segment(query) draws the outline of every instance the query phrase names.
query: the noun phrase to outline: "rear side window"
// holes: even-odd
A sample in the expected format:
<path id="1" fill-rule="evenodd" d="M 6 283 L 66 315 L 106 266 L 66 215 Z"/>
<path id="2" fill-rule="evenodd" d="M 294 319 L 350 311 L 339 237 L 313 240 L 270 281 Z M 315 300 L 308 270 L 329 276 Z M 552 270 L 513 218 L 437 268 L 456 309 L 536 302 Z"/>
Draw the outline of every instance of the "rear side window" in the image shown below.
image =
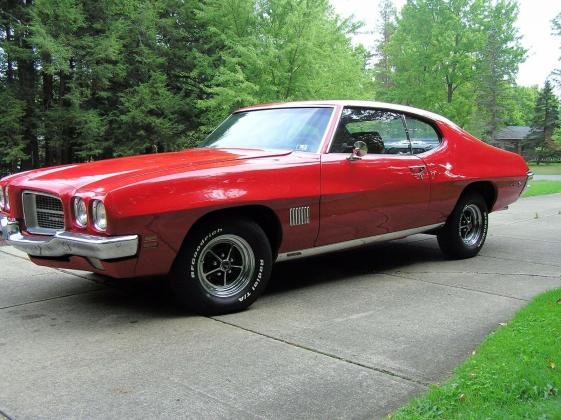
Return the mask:
<path id="1" fill-rule="evenodd" d="M 438 147 L 441 141 L 440 136 L 432 125 L 426 122 L 407 115 L 405 118 L 406 124 L 411 142 L 411 145 L 413 154 L 418 154 L 423 153 Z"/>

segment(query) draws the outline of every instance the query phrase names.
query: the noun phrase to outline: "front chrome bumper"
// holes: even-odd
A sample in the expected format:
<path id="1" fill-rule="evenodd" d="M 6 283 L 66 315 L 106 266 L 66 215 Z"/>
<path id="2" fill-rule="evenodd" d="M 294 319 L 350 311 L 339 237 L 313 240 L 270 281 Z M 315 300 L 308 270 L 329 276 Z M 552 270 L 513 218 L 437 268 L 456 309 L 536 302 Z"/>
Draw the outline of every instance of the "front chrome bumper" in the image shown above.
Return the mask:
<path id="1" fill-rule="evenodd" d="M 3 216 L 0 219 L 1 231 L 0 240 L 32 256 L 41 257 L 79 256 L 104 260 L 131 257 L 138 253 L 138 235 L 106 237 L 97 236 L 63 231 L 57 233 L 53 236 L 33 235 L 21 235 L 18 221 L 12 221 Z"/>

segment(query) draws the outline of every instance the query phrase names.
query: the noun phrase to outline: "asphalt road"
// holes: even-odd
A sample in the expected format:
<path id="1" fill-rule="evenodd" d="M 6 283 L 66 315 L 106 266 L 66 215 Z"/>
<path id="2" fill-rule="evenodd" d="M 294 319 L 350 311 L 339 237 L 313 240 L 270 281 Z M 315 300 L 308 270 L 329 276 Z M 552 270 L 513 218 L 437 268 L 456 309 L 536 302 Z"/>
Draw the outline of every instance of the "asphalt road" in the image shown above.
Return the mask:
<path id="1" fill-rule="evenodd" d="M 470 354 L 488 333 L 510 318 L 531 297 L 547 289 L 561 286 L 561 194 L 519 200 L 509 211 L 492 214 L 489 238 L 480 256 L 470 260 L 448 261 L 440 255 L 434 236 L 421 235 L 365 249 L 277 265 L 267 293 L 247 312 L 208 319 L 179 312 L 171 306 L 161 279 L 137 281 L 110 281 L 93 275 L 36 267 L 11 247 L 0 247 L 0 413 L 12 418 L 352 418 L 373 418 L 385 415 L 425 389 L 428 384 L 446 380 L 453 368 Z"/>

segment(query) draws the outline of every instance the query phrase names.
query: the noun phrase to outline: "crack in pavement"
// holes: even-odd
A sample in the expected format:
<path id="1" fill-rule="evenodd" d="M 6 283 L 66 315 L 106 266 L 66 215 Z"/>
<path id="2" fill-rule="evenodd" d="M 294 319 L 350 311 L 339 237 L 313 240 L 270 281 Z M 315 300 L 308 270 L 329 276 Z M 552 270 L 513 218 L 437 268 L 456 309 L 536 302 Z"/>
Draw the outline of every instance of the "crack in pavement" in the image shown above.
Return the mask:
<path id="1" fill-rule="evenodd" d="M 101 291 L 106 289 L 108 287 L 106 285 L 98 281 L 93 280 L 85 276 L 81 276 L 75 273 L 67 271 L 63 269 L 52 268 L 53 271 L 57 271 L 65 274 L 75 276 L 82 279 L 88 280 L 96 284 L 106 286 L 103 288 L 94 289 L 82 292 L 74 293 L 42 299 L 1 307 L 0 306 L 0 310 L 8 309 L 27 305 L 31 304 L 38 303 L 75 296 L 81 295 L 89 293 Z M 26 257 L 6 252 L 0 249 L 0 253 L 1 253 L 17 258 L 30 262 L 32 262 Z M 47 275 L 50 273 L 42 273 L 33 276 Z M 2 415 L 1 409 L 0 411 L 0 415 Z"/>
<path id="2" fill-rule="evenodd" d="M 0 253 L 22 259 L 28 261 L 30 261 L 29 260 L 26 255 L 25 257 L 20 255 L 19 255 L 8 252 L 5 251 L 0 248 Z"/>
<path id="3" fill-rule="evenodd" d="M 478 254 L 482 257 L 498 259 L 508 261 L 513 261 L 529 263 L 533 264 L 544 265 L 552 267 L 561 267 L 561 264 L 555 264 L 547 262 L 540 262 L 528 260 L 525 260 L 517 258 L 509 258 L 501 256 L 497 256 L 487 255 L 483 253 Z"/>
<path id="4" fill-rule="evenodd" d="M 31 304 L 38 303 L 55 300 L 74 296 L 82 295 L 86 294 L 105 290 L 105 288 L 100 288 L 98 289 L 94 289 L 82 292 L 75 293 L 59 296 L 52 297 L 50 298 L 40 299 L 33 301 L 26 302 L 12 305 L 1 307 L 0 306 L 0 310 L 9 309 L 11 308 L 23 306 Z"/>
<path id="5" fill-rule="evenodd" d="M 293 342 L 248 328 L 220 319 L 213 317 L 209 317 L 208 319 L 254 334 L 297 348 L 330 358 L 366 369 L 387 375 L 392 377 L 397 378 L 420 385 L 426 388 L 432 384 L 424 380 L 406 376 L 386 369 L 364 364 L 335 354 L 323 351 L 307 346 Z"/>
<path id="6" fill-rule="evenodd" d="M 501 275 L 518 276 L 539 277 L 546 278 L 561 279 L 561 275 L 552 275 L 528 273 L 512 273 L 490 272 L 484 272 L 460 271 L 417 271 L 413 272 L 401 271 L 398 270 L 393 273 L 416 274 L 468 274 L 479 275 L 477 274 L 486 275 L 496 275 L 503 276 Z"/>
<path id="7" fill-rule="evenodd" d="M 5 413 L 1 408 L 0 411 L 0 419 L 5 420 L 12 420 L 12 418 Z"/>
<path id="8" fill-rule="evenodd" d="M 54 271 L 62 272 L 62 273 L 75 276 L 95 283 L 97 284 L 101 284 L 106 285 L 101 281 L 93 279 L 86 275 L 80 275 L 76 273 L 66 269 L 59 268 L 47 267 Z M 18 258 L 31 263 L 30 259 L 26 256 L 17 255 L 12 253 L 6 252 L 0 249 L 0 253 L 17 258 Z M 45 275 L 49 273 L 41 273 L 39 274 L 35 274 L 38 275 Z"/>
<path id="9" fill-rule="evenodd" d="M 93 282 L 93 283 L 103 285 L 109 288 L 109 287 L 112 287 L 102 280 L 97 279 L 93 278 L 88 274 L 81 275 L 77 273 L 71 271 L 67 269 L 58 268 L 54 268 L 54 270 L 70 275 L 75 276 L 79 278 Z M 94 274 L 96 273 L 91 273 Z"/>
<path id="10" fill-rule="evenodd" d="M 507 234 L 494 233 L 488 237 L 506 238 L 513 239 L 520 241 L 528 241 L 537 242 L 548 243 L 557 244 L 561 243 L 561 241 L 559 240 L 538 239 L 523 237 L 512 236 Z"/>
<path id="11" fill-rule="evenodd" d="M 393 273 L 383 273 L 383 274 L 394 277 L 415 281 L 436 285 L 446 287 L 464 290 L 490 295 L 507 298 L 520 301 L 527 302 L 530 300 L 528 299 L 520 298 L 508 295 L 487 291 L 476 289 L 455 285 L 446 284 L 410 277 L 403 275 L 395 274 L 398 273 L 403 273 L 398 271 Z M 448 274 L 446 273 L 442 273 L 416 273 L 419 274 Z M 407 274 L 416 274 L 414 273 L 404 273 Z M 473 274 L 471 273 L 461 273 L 464 274 Z M 456 274 L 461 274 L 459 273 L 453 273 Z"/>

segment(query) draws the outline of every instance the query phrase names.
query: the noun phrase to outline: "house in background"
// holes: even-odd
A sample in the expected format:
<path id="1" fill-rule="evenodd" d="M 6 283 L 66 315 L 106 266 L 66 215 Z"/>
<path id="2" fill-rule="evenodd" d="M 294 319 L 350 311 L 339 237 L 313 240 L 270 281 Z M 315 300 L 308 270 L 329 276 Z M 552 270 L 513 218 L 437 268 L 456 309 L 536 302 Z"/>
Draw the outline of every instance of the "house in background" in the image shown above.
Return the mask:
<path id="1" fill-rule="evenodd" d="M 506 126 L 497 132 L 495 138 L 494 145 L 503 149 L 517 153 L 524 156 L 524 149 L 523 140 L 529 135 L 531 131 L 531 127 L 523 126 Z"/>

